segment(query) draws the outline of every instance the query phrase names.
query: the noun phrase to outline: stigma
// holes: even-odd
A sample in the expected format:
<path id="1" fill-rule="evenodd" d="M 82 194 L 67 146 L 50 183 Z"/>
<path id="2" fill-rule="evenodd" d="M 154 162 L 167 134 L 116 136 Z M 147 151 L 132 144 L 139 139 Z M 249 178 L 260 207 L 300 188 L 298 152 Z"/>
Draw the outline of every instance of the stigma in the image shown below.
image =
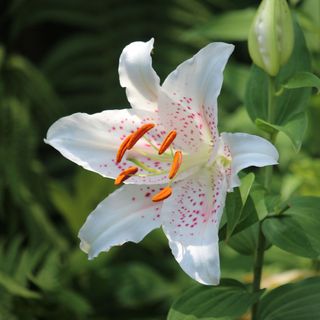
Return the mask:
<path id="1" fill-rule="evenodd" d="M 178 150 L 174 152 L 172 148 L 172 144 L 176 137 L 178 133 L 174 130 L 170 131 L 161 144 L 159 148 L 155 146 L 156 151 L 158 151 L 158 156 L 164 154 L 170 147 L 170 154 L 172 158 L 172 163 L 170 169 L 167 173 L 170 180 L 171 180 L 168 186 L 164 187 L 161 191 L 153 196 L 152 199 L 153 202 L 159 202 L 164 200 L 171 196 L 172 192 L 171 184 L 177 175 L 182 163 L 182 152 Z M 116 158 L 116 162 L 117 164 L 121 162 L 126 152 L 127 151 L 132 149 L 137 144 L 140 139 L 145 138 L 149 143 L 149 141 L 144 135 L 154 128 L 156 124 L 150 123 L 146 123 L 140 127 L 134 132 L 128 135 L 122 142 L 117 151 Z M 144 170 L 151 172 L 157 171 L 156 169 L 148 168 L 143 164 L 135 159 L 126 159 L 132 162 L 137 166 L 132 166 L 122 171 L 115 180 L 115 185 L 118 185 L 122 183 L 126 180 L 135 175 L 138 176 L 139 167 Z M 166 173 L 162 171 L 157 174 L 160 174 Z M 144 175 L 140 174 L 140 176 L 146 176 Z"/>

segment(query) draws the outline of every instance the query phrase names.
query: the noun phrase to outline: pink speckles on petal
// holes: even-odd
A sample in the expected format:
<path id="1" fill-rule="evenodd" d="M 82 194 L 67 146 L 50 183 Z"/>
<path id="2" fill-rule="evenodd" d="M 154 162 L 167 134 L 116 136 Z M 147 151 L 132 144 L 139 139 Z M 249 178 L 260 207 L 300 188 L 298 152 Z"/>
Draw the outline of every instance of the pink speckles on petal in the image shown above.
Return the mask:
<path id="1" fill-rule="evenodd" d="M 183 181 L 179 182 L 175 185 L 173 187 L 174 192 L 170 199 L 164 204 L 163 211 L 166 217 L 165 221 L 171 220 L 170 226 L 169 230 L 176 230 L 178 235 L 184 237 L 191 237 L 190 229 L 195 237 L 202 233 L 205 228 L 218 228 L 225 201 L 226 189 L 224 174 L 217 169 L 213 172 L 204 170 L 197 176 L 193 176 Z M 173 222 L 172 217 L 177 217 Z M 166 227 L 168 228 L 168 224 L 165 222 Z"/>
<path id="2" fill-rule="evenodd" d="M 171 130 L 176 130 L 177 134 L 176 143 L 179 147 L 186 151 L 195 152 L 200 148 L 203 143 L 211 144 L 213 140 L 210 136 L 210 134 L 202 108 L 202 107 L 193 102 L 192 98 L 185 96 L 179 99 L 179 94 L 173 95 L 172 92 L 171 98 L 167 95 L 162 95 L 160 98 L 159 106 L 161 122 L 168 128 Z"/>

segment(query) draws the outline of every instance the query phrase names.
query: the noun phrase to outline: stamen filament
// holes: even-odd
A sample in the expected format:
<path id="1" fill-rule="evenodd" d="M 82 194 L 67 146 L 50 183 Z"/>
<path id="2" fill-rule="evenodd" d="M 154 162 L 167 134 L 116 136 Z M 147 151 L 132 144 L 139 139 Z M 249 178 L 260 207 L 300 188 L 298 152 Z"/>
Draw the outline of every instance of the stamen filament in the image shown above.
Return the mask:
<path id="1" fill-rule="evenodd" d="M 170 152 L 172 159 L 174 156 L 174 151 L 172 145 L 170 145 Z"/>
<path id="2" fill-rule="evenodd" d="M 121 183 L 129 178 L 133 175 L 138 171 L 138 168 L 133 166 L 122 171 L 115 180 L 114 184 L 117 185 L 121 184 Z"/>
<path id="3" fill-rule="evenodd" d="M 161 145 L 159 149 L 158 154 L 160 155 L 166 151 L 172 143 L 176 137 L 177 134 L 175 130 L 171 130 L 164 140 Z"/>
<path id="4" fill-rule="evenodd" d="M 142 174 L 136 174 L 136 176 L 141 177 L 149 177 L 161 175 L 166 173 L 166 171 L 162 170 L 164 171 L 159 171 L 158 173 Z M 172 181 L 173 180 L 169 181 L 172 182 Z"/>
<path id="5" fill-rule="evenodd" d="M 132 149 L 134 145 L 138 142 L 140 138 L 155 126 L 155 124 L 149 123 L 143 125 L 133 133 L 131 138 L 128 144 L 128 145 L 127 149 L 130 150 Z"/>
<path id="6" fill-rule="evenodd" d="M 118 164 L 122 159 L 125 153 L 128 148 L 128 145 L 130 140 L 132 136 L 132 134 L 130 134 L 124 139 L 119 148 L 117 152 L 116 159 L 116 163 Z"/>
<path id="7" fill-rule="evenodd" d="M 144 136 L 143 138 L 149 143 L 147 144 L 150 144 L 152 148 L 154 148 L 157 152 L 159 149 L 158 148 L 151 140 Z"/>
<path id="8" fill-rule="evenodd" d="M 153 202 L 157 202 L 167 199 L 170 195 L 171 197 L 172 191 L 171 187 L 168 186 L 166 187 L 158 193 L 153 196 L 152 199 Z"/>
<path id="9" fill-rule="evenodd" d="M 178 171 L 182 163 L 182 152 L 180 151 L 176 151 L 174 155 L 174 157 L 172 165 L 168 176 L 170 180 L 171 179 L 174 178 Z"/>
<path id="10" fill-rule="evenodd" d="M 149 167 L 140 161 L 134 158 L 128 158 L 127 160 L 132 162 L 133 163 L 137 166 L 144 170 L 152 173 L 161 174 L 161 171 Z"/>

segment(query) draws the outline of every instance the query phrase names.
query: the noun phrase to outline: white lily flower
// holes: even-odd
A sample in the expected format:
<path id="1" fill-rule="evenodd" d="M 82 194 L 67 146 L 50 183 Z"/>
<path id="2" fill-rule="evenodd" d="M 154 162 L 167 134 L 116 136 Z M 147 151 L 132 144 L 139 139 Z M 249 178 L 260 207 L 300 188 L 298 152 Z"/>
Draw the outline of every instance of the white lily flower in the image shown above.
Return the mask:
<path id="1" fill-rule="evenodd" d="M 48 131 L 46 142 L 58 150 L 67 158 L 87 169 L 98 173 L 105 177 L 116 179 L 116 183 L 125 182 L 123 186 L 101 202 L 89 216 L 79 233 L 82 250 L 88 254 L 90 260 L 103 251 L 107 251 L 113 246 L 120 245 L 128 241 L 139 242 L 152 230 L 161 226 L 167 236 L 173 255 L 184 271 L 198 282 L 209 285 L 219 283 L 220 275 L 218 241 L 219 224 L 224 207 L 227 192 L 239 185 L 238 172 L 244 168 L 251 166 L 259 167 L 277 164 L 278 152 L 272 144 L 260 137 L 243 133 L 223 133 L 219 136 L 217 125 L 217 100 L 222 84 L 224 67 L 234 48 L 232 44 L 220 43 L 211 43 L 201 50 L 192 58 L 186 61 L 170 74 L 161 87 L 159 78 L 152 67 L 151 52 L 154 40 L 146 42 L 134 42 L 125 47 L 120 57 L 119 72 L 121 86 L 125 87 L 127 96 L 132 108 L 120 110 L 108 110 L 92 115 L 77 113 L 63 118 L 54 123 Z"/>

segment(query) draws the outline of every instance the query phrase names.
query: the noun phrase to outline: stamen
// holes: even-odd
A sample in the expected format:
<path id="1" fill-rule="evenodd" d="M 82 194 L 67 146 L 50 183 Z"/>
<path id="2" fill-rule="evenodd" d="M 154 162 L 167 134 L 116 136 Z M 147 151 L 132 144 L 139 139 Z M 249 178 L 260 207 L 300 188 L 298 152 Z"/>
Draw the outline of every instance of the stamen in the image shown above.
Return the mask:
<path id="1" fill-rule="evenodd" d="M 176 137 L 177 134 L 175 130 L 171 130 L 164 140 L 161 145 L 159 149 L 158 154 L 160 155 L 165 152 L 172 143 Z"/>
<path id="2" fill-rule="evenodd" d="M 158 193 L 152 197 L 152 201 L 155 202 L 157 202 L 167 199 L 170 195 L 171 197 L 172 191 L 171 187 L 168 186 L 166 187 Z"/>
<path id="3" fill-rule="evenodd" d="M 116 159 L 116 163 L 118 164 L 122 159 L 125 153 L 128 148 L 128 145 L 133 134 L 130 134 L 124 139 L 119 148 L 117 152 Z"/>
<path id="4" fill-rule="evenodd" d="M 182 152 L 180 151 L 176 151 L 174 155 L 173 163 L 172 164 L 169 174 L 169 179 L 170 179 L 174 178 L 178 171 L 181 165 L 182 161 Z"/>
<path id="5" fill-rule="evenodd" d="M 114 184 L 117 185 L 121 184 L 121 183 L 129 178 L 133 175 L 138 171 L 138 168 L 133 166 L 122 171 L 115 180 Z"/>
<path id="6" fill-rule="evenodd" d="M 149 123 L 141 126 L 137 131 L 133 133 L 129 142 L 128 145 L 127 149 L 129 150 L 133 149 L 132 148 L 138 141 L 141 137 L 155 126 L 155 124 Z"/>

